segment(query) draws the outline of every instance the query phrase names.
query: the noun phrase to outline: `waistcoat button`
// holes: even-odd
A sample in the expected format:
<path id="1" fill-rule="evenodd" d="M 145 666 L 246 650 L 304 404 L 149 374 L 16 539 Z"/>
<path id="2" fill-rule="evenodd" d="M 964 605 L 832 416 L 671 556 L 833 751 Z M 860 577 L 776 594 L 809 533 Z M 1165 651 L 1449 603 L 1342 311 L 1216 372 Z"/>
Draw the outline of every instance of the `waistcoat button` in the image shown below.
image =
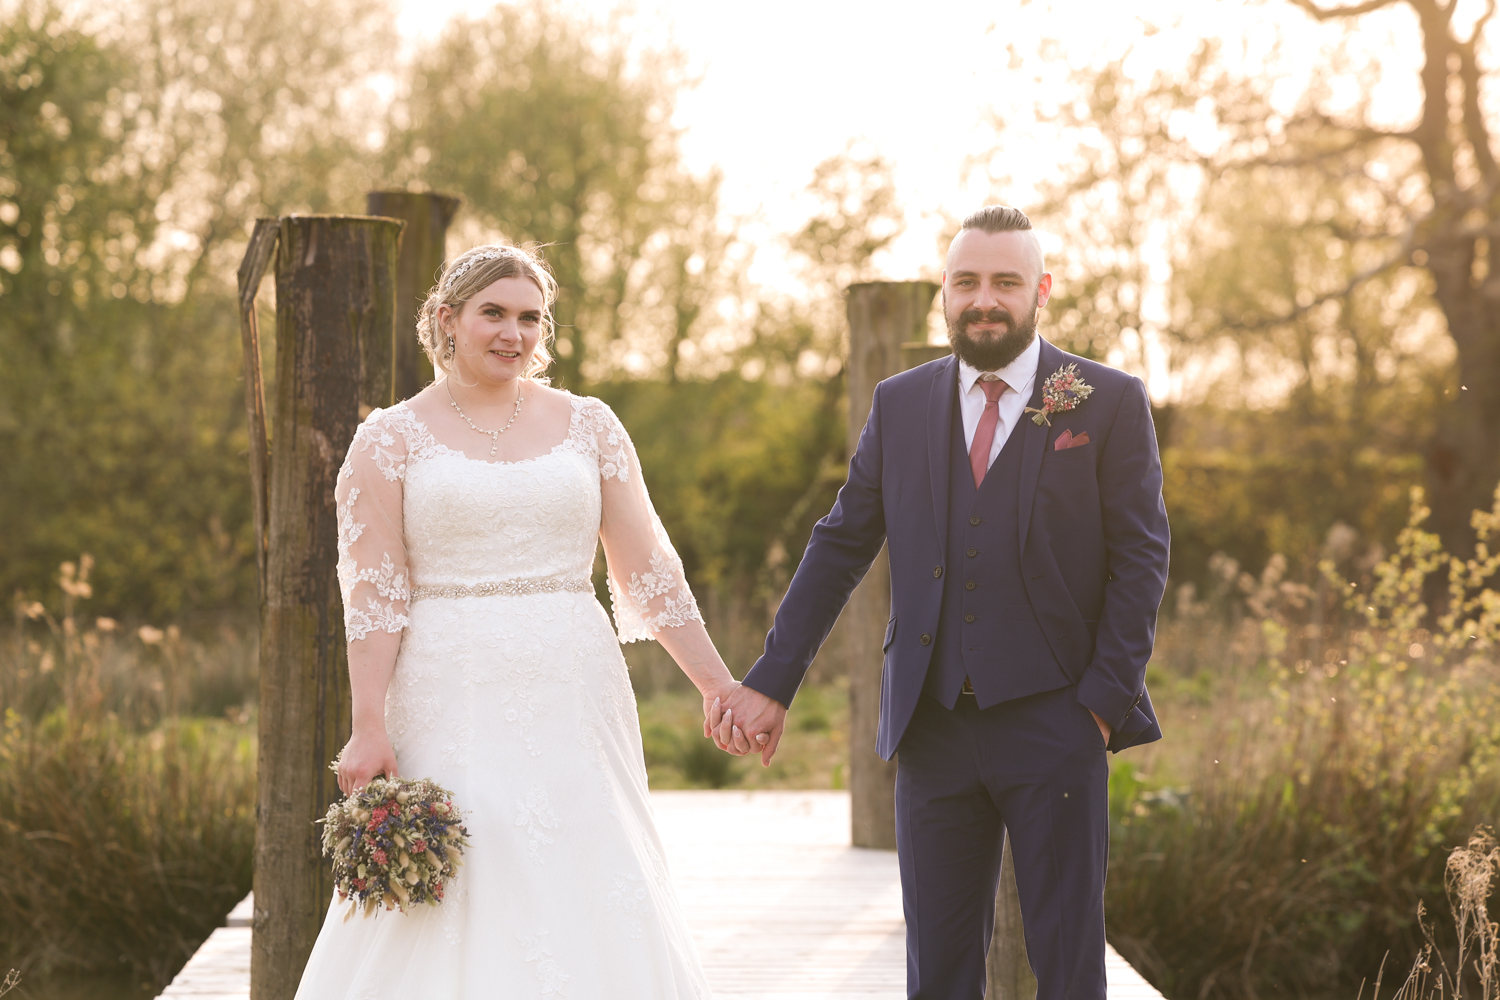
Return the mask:
<path id="1" fill-rule="evenodd" d="M 975 614 L 966 614 L 964 618 L 966 623 L 973 623 L 975 620 Z"/>
<path id="2" fill-rule="evenodd" d="M 969 548 L 966 553 L 968 557 L 973 557 L 977 556 L 978 552 L 977 548 Z"/>
<path id="3" fill-rule="evenodd" d="M 970 580 L 965 583 L 966 590 L 973 591 L 976 587 L 975 581 Z"/>
<path id="4" fill-rule="evenodd" d="M 943 570 L 942 566 L 935 566 L 933 572 L 934 578 L 939 578 L 943 575 Z"/>
<path id="5" fill-rule="evenodd" d="M 923 633 L 920 637 L 920 643 L 925 646 L 931 644 L 931 636 L 927 633 Z"/>
<path id="6" fill-rule="evenodd" d="M 981 522 L 982 519 L 979 516 L 975 515 L 969 518 L 969 523 L 973 526 L 978 526 Z"/>

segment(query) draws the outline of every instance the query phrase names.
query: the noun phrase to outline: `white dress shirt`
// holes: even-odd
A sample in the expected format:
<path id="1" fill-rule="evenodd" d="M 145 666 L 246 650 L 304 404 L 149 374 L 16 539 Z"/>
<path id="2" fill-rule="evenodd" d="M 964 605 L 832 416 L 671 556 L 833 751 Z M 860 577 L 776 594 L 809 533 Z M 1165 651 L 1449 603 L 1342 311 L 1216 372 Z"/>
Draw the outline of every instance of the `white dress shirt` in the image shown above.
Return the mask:
<path id="1" fill-rule="evenodd" d="M 992 464 L 1021 418 L 1024 410 L 1033 393 L 1039 360 L 1040 338 L 1035 336 L 1030 345 L 1008 365 L 993 373 L 1009 385 L 1011 390 L 1003 393 L 997 403 L 998 420 L 986 468 Z M 986 405 L 986 396 L 977 381 L 983 373 L 960 360 L 958 368 L 960 413 L 964 432 L 966 453 L 971 450 L 977 427 Z"/>

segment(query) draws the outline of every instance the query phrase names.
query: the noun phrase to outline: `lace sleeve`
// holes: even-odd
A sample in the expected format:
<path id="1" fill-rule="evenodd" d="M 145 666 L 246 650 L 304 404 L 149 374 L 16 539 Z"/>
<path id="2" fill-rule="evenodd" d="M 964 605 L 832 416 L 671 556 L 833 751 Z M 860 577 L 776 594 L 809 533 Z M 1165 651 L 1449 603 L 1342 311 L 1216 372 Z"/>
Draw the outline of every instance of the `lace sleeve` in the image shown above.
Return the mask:
<path id="1" fill-rule="evenodd" d="M 601 534 L 608 568 L 608 580 L 618 636 L 622 643 L 651 638 L 662 630 L 703 621 L 684 574 L 682 563 L 651 503 L 642 476 L 636 452 L 622 424 L 609 407 L 596 399 L 582 400 L 582 430 L 596 451 L 600 476 L 602 500 Z"/>
<path id="2" fill-rule="evenodd" d="M 335 493 L 338 529 L 338 575 L 343 603 L 346 637 L 351 642 L 361 640 L 372 632 L 400 633 L 409 623 L 406 613 L 409 591 L 402 520 L 403 491 L 407 445 L 403 436 L 385 418 L 389 411 L 375 410 L 357 430 L 338 478 Z"/>

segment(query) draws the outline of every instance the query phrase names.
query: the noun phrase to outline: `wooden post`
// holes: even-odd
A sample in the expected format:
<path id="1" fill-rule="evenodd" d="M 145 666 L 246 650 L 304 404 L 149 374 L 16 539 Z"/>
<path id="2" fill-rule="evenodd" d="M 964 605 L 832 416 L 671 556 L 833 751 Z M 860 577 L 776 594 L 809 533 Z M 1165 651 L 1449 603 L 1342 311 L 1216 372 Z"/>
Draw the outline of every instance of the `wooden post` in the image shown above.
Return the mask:
<path id="1" fill-rule="evenodd" d="M 1037 983 L 1029 963 L 1024 938 L 1010 839 L 1007 835 L 1003 851 L 1000 879 L 996 900 L 994 932 L 987 956 L 987 987 L 985 996 L 991 1000 L 1035 1000 Z"/>
<path id="2" fill-rule="evenodd" d="M 277 315 L 277 385 L 271 438 L 267 566 L 261 624 L 257 823 L 251 980 L 252 1000 L 291 1000 L 333 892 L 330 871 L 320 855 L 317 821 L 339 794 L 328 764 L 348 737 L 349 711 L 342 608 L 336 577 L 337 531 L 333 492 L 338 471 L 364 411 L 391 404 L 391 353 L 398 246 L 403 223 L 394 220 L 354 216 L 290 216 L 280 219 L 276 271 Z"/>
<path id="3" fill-rule="evenodd" d="M 874 750 L 878 717 L 883 654 L 880 648 L 889 606 L 889 568 L 884 550 L 851 599 L 846 614 L 850 616 L 850 770 L 852 843 L 858 847 L 895 848 L 894 790 L 896 765 L 881 760 Z M 949 348 L 925 343 L 926 318 L 938 286 L 926 282 L 857 284 L 849 287 L 847 304 L 850 330 L 848 381 L 850 402 L 849 445 L 851 454 L 870 411 L 875 385 L 884 378 L 948 354 Z M 1007 837 L 1003 855 L 994 933 L 987 958 L 987 996 L 999 1000 L 1034 1000 L 1037 985 L 1027 959 L 1010 845 Z"/>
<path id="4" fill-rule="evenodd" d="M 257 221 L 237 275 L 239 316 L 242 343 L 252 496 L 252 523 L 255 539 L 259 609 L 263 612 L 267 566 L 269 453 L 261 349 L 255 300 L 262 279 L 274 253 L 278 239 L 279 221 L 273 218 L 262 218 Z"/>
<path id="5" fill-rule="evenodd" d="M 394 331 L 393 398 L 397 402 L 409 398 L 434 379 L 432 366 L 419 345 L 416 334 L 417 312 L 423 299 L 437 280 L 438 272 L 446 258 L 446 232 L 462 201 L 458 197 L 429 192 L 372 191 L 367 194 L 368 215 L 400 219 L 407 225 L 402 235 L 396 285 L 397 316 Z"/>
<path id="6" fill-rule="evenodd" d="M 849 617 L 850 741 L 851 838 L 854 846 L 895 849 L 895 763 L 882 760 L 875 751 L 880 706 L 883 653 L 881 646 L 889 613 L 889 564 L 884 548 L 843 612 Z M 927 318 L 939 286 L 930 282 L 876 282 L 851 285 L 846 292 L 850 342 L 847 375 L 849 399 L 848 443 L 851 456 L 868 417 L 876 383 L 903 370 L 903 344 L 925 340 Z"/>

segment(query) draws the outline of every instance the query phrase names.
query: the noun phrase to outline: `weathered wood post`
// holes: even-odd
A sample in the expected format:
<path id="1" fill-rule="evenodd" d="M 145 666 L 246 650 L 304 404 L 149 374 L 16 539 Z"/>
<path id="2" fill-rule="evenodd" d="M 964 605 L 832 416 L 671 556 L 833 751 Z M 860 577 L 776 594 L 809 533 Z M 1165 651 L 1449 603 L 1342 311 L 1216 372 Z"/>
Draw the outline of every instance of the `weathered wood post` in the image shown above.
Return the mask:
<path id="1" fill-rule="evenodd" d="M 349 733 L 349 705 L 341 602 L 336 578 L 337 530 L 333 492 L 338 470 L 365 408 L 392 404 L 391 349 L 396 308 L 395 285 L 401 221 L 357 216 L 286 216 L 276 228 L 277 381 L 269 460 L 266 573 L 262 584 L 257 819 L 251 983 L 252 1000 L 289 1000 L 293 995 L 333 890 L 329 869 L 320 857 L 318 820 L 338 795 L 335 778 L 327 766 Z M 259 223 L 241 277 L 242 317 L 268 258 L 269 228 Z M 247 399 L 263 390 L 247 386 Z M 252 452 L 257 445 L 252 411 Z"/>
<path id="2" fill-rule="evenodd" d="M 855 846 L 886 849 L 896 848 L 894 791 L 896 764 L 882 760 L 875 751 L 881 692 L 882 642 L 889 611 L 889 567 L 884 548 L 851 598 L 844 614 L 849 617 L 849 642 L 851 839 Z M 848 444 L 851 456 L 871 409 L 876 383 L 904 369 L 902 344 L 925 341 L 927 319 L 938 285 L 921 281 L 859 283 L 848 287 L 846 304 L 850 338 L 847 377 L 849 400 Z"/>
<path id="3" fill-rule="evenodd" d="M 372 191 L 367 194 L 368 215 L 400 219 L 406 223 L 401 242 L 396 284 L 397 315 L 394 330 L 393 401 L 408 399 L 433 379 L 432 367 L 416 338 L 416 317 L 422 300 L 436 281 L 438 272 L 446 257 L 446 237 L 448 228 L 461 204 L 461 198 L 432 192 Z"/>
<path id="4" fill-rule="evenodd" d="M 878 723 L 884 628 L 889 608 L 889 568 L 884 550 L 851 599 L 845 614 L 849 616 L 850 694 L 851 709 L 850 744 L 851 834 L 854 846 L 895 849 L 894 763 L 882 761 L 874 750 Z M 939 286 L 926 282 L 882 282 L 851 285 L 846 296 L 851 345 L 847 376 L 850 402 L 849 445 L 851 455 L 871 408 L 875 385 L 882 379 L 947 354 L 948 347 L 925 344 L 926 319 Z M 1004 848 L 994 934 L 987 959 L 988 996 L 996 1000 L 1033 1000 L 1037 988 L 1026 954 L 1009 840 Z"/>
<path id="5" fill-rule="evenodd" d="M 1004 847 L 999 888 L 997 893 L 994 931 L 987 957 L 987 987 L 985 996 L 991 1000 L 1035 1000 L 1037 989 L 1037 982 L 1029 964 L 1025 943 L 1010 840 L 1008 835 Z"/>

